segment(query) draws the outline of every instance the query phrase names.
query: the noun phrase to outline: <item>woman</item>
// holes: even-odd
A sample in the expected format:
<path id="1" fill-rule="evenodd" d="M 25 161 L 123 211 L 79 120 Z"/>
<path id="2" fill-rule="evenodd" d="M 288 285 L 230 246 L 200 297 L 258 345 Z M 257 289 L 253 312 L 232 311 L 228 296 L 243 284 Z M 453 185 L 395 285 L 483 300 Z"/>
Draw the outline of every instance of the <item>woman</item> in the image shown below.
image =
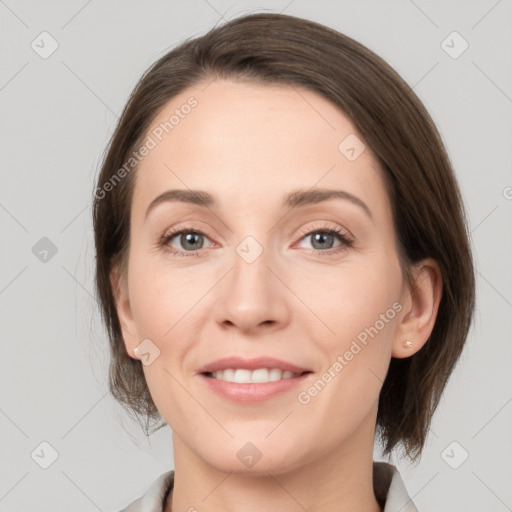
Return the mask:
<path id="1" fill-rule="evenodd" d="M 144 74 L 131 96 L 108 147 L 95 190 L 96 283 L 112 351 L 110 386 L 114 397 L 138 415 L 172 428 L 175 469 L 160 476 L 142 497 L 132 502 L 124 511 L 230 510 L 417 511 L 395 466 L 372 460 L 375 436 L 382 444 L 385 457 L 399 447 L 413 462 L 420 457 L 432 417 L 451 372 L 460 355 L 473 318 L 475 283 L 465 214 L 457 182 L 436 127 L 415 93 L 382 59 L 351 38 L 316 23 L 287 15 L 253 14 L 237 18 L 171 50 Z"/>

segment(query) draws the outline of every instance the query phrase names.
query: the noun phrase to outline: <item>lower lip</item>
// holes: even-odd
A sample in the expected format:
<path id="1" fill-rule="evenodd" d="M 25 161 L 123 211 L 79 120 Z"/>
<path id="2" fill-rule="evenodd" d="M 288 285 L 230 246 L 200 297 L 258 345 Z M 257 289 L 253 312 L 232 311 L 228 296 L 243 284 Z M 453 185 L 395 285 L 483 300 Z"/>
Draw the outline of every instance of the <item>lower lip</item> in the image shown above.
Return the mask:
<path id="1" fill-rule="evenodd" d="M 304 383 L 304 380 L 312 374 L 307 373 L 300 376 L 266 383 L 250 383 L 244 384 L 229 382 L 200 374 L 199 375 L 212 390 L 222 397 L 238 402 L 251 403 L 262 402 L 294 388 Z"/>

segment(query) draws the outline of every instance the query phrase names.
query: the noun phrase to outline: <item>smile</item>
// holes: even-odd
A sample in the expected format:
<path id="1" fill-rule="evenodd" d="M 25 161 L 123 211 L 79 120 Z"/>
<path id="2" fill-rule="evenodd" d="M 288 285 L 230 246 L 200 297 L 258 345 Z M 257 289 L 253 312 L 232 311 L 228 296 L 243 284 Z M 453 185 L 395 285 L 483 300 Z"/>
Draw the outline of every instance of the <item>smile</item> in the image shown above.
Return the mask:
<path id="1" fill-rule="evenodd" d="M 259 368 L 254 370 L 242 369 L 228 369 L 202 373 L 197 375 L 206 386 L 218 396 L 229 401 L 247 404 L 261 403 L 305 385 L 305 381 L 315 374 L 311 372 L 294 373 L 289 370 L 283 370 L 276 368 Z"/>
<path id="2" fill-rule="evenodd" d="M 235 369 L 229 368 L 231 369 L 219 370 L 212 372 L 207 372 L 206 375 L 213 378 L 227 382 L 231 382 L 240 384 L 259 383 L 265 383 L 278 381 L 283 379 L 287 379 L 299 377 L 302 373 L 295 373 L 291 371 L 278 368 L 260 368 L 252 370 L 239 368 Z"/>
<path id="3" fill-rule="evenodd" d="M 232 355 L 205 364 L 196 370 L 196 375 L 208 389 L 221 398 L 245 404 L 262 402 L 286 393 L 302 385 L 314 375 L 310 369 L 299 364 L 265 355 L 257 357 L 247 358 L 237 355 Z"/>

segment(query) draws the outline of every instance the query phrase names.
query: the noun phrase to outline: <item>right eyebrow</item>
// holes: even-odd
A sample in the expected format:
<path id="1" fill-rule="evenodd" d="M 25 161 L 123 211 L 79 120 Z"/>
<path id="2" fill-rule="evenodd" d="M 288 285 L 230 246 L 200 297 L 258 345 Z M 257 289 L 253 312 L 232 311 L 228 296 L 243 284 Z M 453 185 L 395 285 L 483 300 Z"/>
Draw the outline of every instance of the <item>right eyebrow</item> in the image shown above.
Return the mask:
<path id="1" fill-rule="evenodd" d="M 146 211 L 145 217 L 147 218 L 150 212 L 157 206 L 162 203 L 179 201 L 180 202 L 185 202 L 209 208 L 215 204 L 215 200 L 213 196 L 207 192 L 198 190 L 176 189 L 172 189 L 164 192 L 152 200 Z"/>

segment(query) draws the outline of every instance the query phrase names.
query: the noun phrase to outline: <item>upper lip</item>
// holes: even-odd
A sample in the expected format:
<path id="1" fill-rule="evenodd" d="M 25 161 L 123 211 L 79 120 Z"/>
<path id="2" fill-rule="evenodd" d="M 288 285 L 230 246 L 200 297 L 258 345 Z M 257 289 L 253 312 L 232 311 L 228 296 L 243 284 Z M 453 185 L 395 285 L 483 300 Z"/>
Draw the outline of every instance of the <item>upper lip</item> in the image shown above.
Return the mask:
<path id="1" fill-rule="evenodd" d="M 201 367 L 196 371 L 199 373 L 211 373 L 218 370 L 233 369 L 246 369 L 253 370 L 263 368 L 278 368 L 282 370 L 288 370 L 294 373 L 299 373 L 299 374 L 310 371 L 306 368 L 303 368 L 285 361 L 271 357 L 265 356 L 248 359 L 237 356 L 232 356 L 216 360 Z"/>

